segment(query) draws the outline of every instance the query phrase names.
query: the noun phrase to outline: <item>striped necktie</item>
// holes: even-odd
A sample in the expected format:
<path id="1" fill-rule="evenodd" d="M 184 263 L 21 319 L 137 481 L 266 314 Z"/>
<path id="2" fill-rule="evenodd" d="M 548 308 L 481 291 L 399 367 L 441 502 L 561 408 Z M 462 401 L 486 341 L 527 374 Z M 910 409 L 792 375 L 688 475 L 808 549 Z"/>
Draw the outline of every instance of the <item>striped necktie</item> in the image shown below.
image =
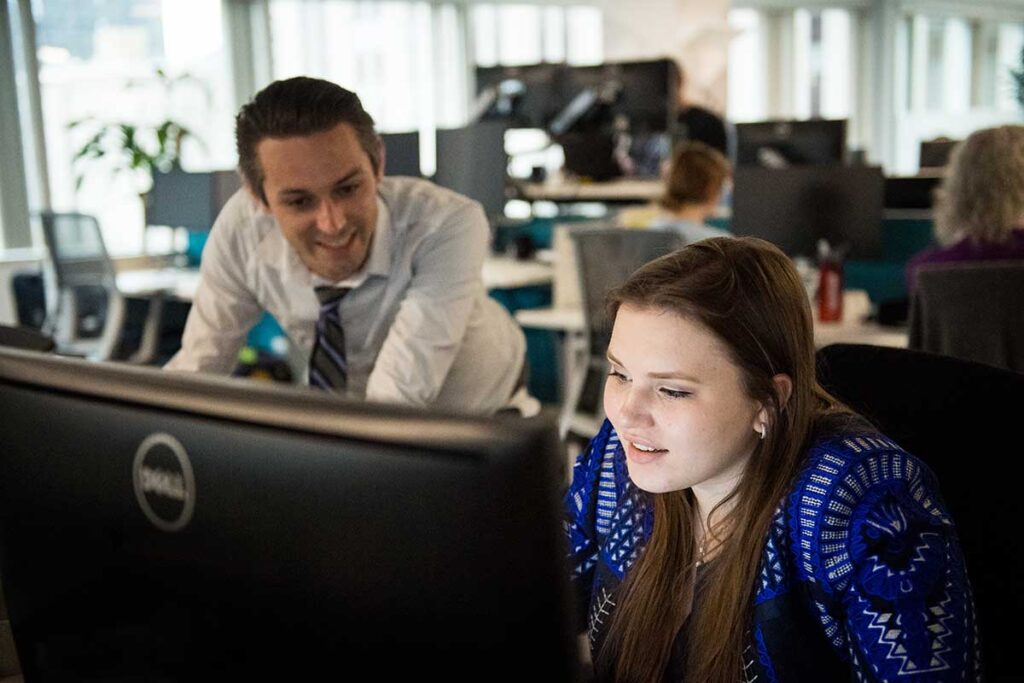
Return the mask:
<path id="1" fill-rule="evenodd" d="M 320 303 L 319 317 L 316 324 L 316 338 L 309 364 L 309 385 L 328 391 L 344 392 L 347 382 L 347 364 L 345 352 L 345 338 L 340 318 L 339 305 L 342 299 L 351 289 L 324 286 L 314 288 Z"/>

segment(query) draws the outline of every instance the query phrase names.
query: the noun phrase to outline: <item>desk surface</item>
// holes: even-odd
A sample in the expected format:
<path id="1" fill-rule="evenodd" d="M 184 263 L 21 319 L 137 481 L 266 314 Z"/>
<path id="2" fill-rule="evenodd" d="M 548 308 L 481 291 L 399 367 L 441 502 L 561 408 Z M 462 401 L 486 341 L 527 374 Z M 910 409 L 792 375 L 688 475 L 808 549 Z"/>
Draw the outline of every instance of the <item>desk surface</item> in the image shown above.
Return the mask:
<path id="1" fill-rule="evenodd" d="M 200 278 L 198 269 L 163 268 L 126 271 L 117 274 L 117 285 L 122 294 L 131 297 L 150 297 L 160 294 L 189 302 L 194 298 Z M 553 266 L 537 261 L 521 261 L 505 256 L 494 256 L 486 259 L 482 269 L 483 282 L 487 289 L 504 289 L 549 284 L 553 277 Z"/>
<path id="2" fill-rule="evenodd" d="M 123 295 L 131 297 L 148 297 L 161 294 L 188 301 L 193 299 L 199 283 L 199 270 L 190 268 L 163 268 L 125 271 L 117 274 L 117 286 Z"/>
<path id="3" fill-rule="evenodd" d="M 659 197 L 663 190 L 663 183 L 657 179 L 621 179 L 607 182 L 584 182 L 576 180 L 557 180 L 540 183 L 525 183 L 521 186 L 524 197 L 529 200 L 568 201 L 629 201 L 644 202 L 651 201 Z"/>

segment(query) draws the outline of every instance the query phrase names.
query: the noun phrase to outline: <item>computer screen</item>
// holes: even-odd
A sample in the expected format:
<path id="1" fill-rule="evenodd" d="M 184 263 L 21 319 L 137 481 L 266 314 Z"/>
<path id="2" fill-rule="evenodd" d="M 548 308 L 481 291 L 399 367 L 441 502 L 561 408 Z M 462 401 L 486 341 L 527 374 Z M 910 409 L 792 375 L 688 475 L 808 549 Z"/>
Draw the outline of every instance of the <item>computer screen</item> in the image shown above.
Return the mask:
<path id="1" fill-rule="evenodd" d="M 884 189 L 882 172 L 879 167 L 857 166 L 809 166 L 775 169 L 742 166 L 735 169 L 732 206 L 731 229 L 735 235 L 760 237 L 775 243 L 789 255 L 815 257 L 817 240 L 825 238 L 833 247 L 846 244 L 850 258 L 878 258 L 881 254 L 881 224 Z"/>
<path id="2" fill-rule="evenodd" d="M 447 679 L 572 680 L 576 653 L 558 495 L 563 464 L 553 426 L 545 421 L 459 418 L 378 405 L 350 403 L 309 390 L 111 365 L 0 348 L 0 401 L 6 408 L 0 443 L 0 574 L 25 680 L 190 680 L 219 677 L 290 680 L 371 670 L 381 681 L 440 673 Z"/>
<path id="3" fill-rule="evenodd" d="M 566 106 L 571 98 L 569 82 L 572 68 L 563 63 L 542 63 L 533 65 L 477 67 L 475 73 L 478 98 L 489 92 L 489 106 L 479 113 L 482 119 L 502 119 L 511 127 L 537 128 L 546 129 L 551 120 Z"/>
<path id="4" fill-rule="evenodd" d="M 229 198 L 243 185 L 237 171 L 188 172 L 177 169 L 166 173 L 160 172 L 153 173 L 153 185 L 146 198 L 146 224 L 186 228 L 199 231 L 209 230 L 220 211 Z"/>
<path id="5" fill-rule="evenodd" d="M 422 175 L 420 159 L 419 138 L 419 133 L 414 131 L 405 133 L 382 133 L 381 137 L 385 148 L 385 174 L 389 176 L 407 176 L 418 177 Z"/>
<path id="6" fill-rule="evenodd" d="M 817 164 L 839 164 L 845 162 L 846 150 L 846 120 L 813 119 L 797 121 L 768 121 L 736 124 L 738 165 L 753 165 L 776 168 L 798 165 Z"/>
<path id="7" fill-rule="evenodd" d="M 572 67 L 571 96 L 588 88 L 599 90 L 614 83 L 620 87 L 613 109 L 615 114 L 624 116 L 628 121 L 630 133 L 637 134 L 670 132 L 674 129 L 678 108 L 678 76 L 675 61 L 668 59 L 631 62 L 615 62 L 592 66 Z"/>
<path id="8" fill-rule="evenodd" d="M 495 120 L 478 122 L 462 128 L 437 130 L 435 182 L 480 202 L 488 216 L 503 216 L 507 197 L 505 193 L 508 158 L 505 148 L 504 135 L 508 126 L 505 121 Z"/>

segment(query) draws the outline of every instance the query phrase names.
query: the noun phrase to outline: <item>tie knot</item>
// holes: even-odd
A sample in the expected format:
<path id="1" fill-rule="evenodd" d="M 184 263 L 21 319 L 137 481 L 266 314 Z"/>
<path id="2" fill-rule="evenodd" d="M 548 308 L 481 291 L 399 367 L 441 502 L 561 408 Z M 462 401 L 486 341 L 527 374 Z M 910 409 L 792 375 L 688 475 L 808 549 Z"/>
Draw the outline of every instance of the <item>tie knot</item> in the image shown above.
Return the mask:
<path id="1" fill-rule="evenodd" d="M 352 289 L 347 287 L 320 286 L 315 288 L 315 292 L 321 306 L 325 306 L 331 304 L 336 304 Z"/>

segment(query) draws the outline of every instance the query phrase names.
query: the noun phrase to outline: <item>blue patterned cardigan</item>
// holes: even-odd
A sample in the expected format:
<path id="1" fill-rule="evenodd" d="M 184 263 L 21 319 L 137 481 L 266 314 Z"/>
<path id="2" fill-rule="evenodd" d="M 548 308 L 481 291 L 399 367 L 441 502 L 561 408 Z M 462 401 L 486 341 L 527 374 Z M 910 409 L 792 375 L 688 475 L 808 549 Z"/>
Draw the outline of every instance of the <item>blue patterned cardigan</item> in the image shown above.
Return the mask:
<path id="1" fill-rule="evenodd" d="M 971 592 L 953 523 L 940 498 L 935 478 L 929 469 L 890 440 L 875 433 L 859 432 L 818 439 L 810 449 L 794 486 L 777 511 L 762 552 L 761 571 L 753 603 L 752 630 L 743 656 L 745 681 L 792 683 L 796 681 L 894 681 L 935 682 L 980 680 L 980 658 Z M 617 587 L 639 555 L 652 530 L 650 499 L 628 479 L 625 457 L 615 431 L 607 421 L 574 466 L 573 481 L 565 499 L 572 572 L 592 647 L 599 647 L 615 607 Z"/>

